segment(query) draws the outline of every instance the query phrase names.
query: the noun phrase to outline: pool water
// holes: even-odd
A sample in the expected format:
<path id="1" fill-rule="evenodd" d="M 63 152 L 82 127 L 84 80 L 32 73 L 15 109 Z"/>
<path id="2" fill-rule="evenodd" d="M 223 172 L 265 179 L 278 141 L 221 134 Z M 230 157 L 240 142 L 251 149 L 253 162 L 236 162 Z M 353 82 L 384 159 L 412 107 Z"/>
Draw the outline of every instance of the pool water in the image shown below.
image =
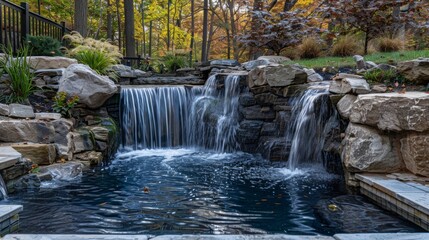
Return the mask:
<path id="1" fill-rule="evenodd" d="M 260 156 L 243 153 L 219 154 L 188 149 L 164 149 L 121 152 L 106 166 L 87 170 L 79 177 L 70 181 L 53 181 L 43 183 L 42 188 L 35 192 L 23 192 L 10 196 L 9 203 L 25 205 L 20 217 L 20 233 L 31 233 L 152 234 L 245 234 L 278 233 L 314 235 L 318 234 L 329 235 L 348 231 L 337 224 L 334 228 L 318 217 L 315 206 L 321 201 L 345 194 L 344 184 L 340 176 L 326 173 L 322 168 L 303 169 L 292 172 L 286 168 L 286 163 L 275 163 L 264 160 Z M 380 210 L 380 214 L 388 215 L 394 227 L 385 228 L 396 232 L 418 231 L 418 228 Z M 382 229 L 368 229 L 369 232 L 382 232 Z M 373 223 L 374 227 L 384 225 Z"/>

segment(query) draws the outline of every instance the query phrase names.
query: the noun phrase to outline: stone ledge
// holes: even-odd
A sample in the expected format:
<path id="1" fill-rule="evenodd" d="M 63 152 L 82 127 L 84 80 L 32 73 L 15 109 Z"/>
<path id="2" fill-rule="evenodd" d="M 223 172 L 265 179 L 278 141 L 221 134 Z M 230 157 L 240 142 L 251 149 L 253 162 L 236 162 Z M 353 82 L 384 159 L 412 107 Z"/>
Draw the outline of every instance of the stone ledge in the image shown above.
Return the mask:
<path id="1" fill-rule="evenodd" d="M 0 170 L 10 167 L 14 165 L 21 159 L 22 155 L 10 146 L 5 146 L 7 147 L 0 147 Z"/>

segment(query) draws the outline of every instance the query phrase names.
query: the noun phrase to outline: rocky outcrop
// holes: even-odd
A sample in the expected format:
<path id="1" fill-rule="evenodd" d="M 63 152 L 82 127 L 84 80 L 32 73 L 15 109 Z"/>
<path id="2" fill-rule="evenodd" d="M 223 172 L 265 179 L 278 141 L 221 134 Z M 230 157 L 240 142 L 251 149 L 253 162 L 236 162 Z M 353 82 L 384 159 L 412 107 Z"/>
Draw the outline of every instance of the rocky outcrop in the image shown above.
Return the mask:
<path id="1" fill-rule="evenodd" d="M 382 130 L 397 131 L 409 130 L 421 132 L 429 130 L 429 94 L 422 92 L 408 92 L 404 94 L 392 93 L 375 94 L 359 95 L 350 111 L 350 121 L 354 123 L 358 123 L 377 127 Z"/>
<path id="2" fill-rule="evenodd" d="M 24 157 L 36 164 L 41 165 L 49 165 L 53 163 L 56 159 L 56 149 L 54 145 L 52 144 L 15 144 L 11 146 Z"/>
<path id="3" fill-rule="evenodd" d="M 342 94 L 352 93 L 359 94 L 363 94 L 371 92 L 369 84 L 367 83 L 365 79 L 361 78 L 353 78 L 347 77 L 340 80 L 341 81 L 335 80 L 331 81 L 330 87 L 329 90 L 331 93 Z"/>
<path id="4" fill-rule="evenodd" d="M 425 176 L 429 176 L 429 133 L 421 133 L 409 132 L 407 136 L 401 139 L 401 151 L 403 159 L 408 170 L 415 174 Z"/>
<path id="5" fill-rule="evenodd" d="M 403 169 L 403 163 L 400 155 L 399 157 L 397 147 L 389 137 L 381 133 L 376 129 L 366 126 L 350 123 L 346 131 L 344 140 L 343 141 L 342 158 L 344 165 L 349 172 L 373 172 L 388 173 L 397 171 Z"/>
<path id="6" fill-rule="evenodd" d="M 32 68 L 36 70 L 43 69 L 51 69 L 66 68 L 73 64 L 77 64 L 77 60 L 65 57 L 61 57 L 55 56 L 57 57 L 39 56 L 32 56 L 28 58 L 29 64 Z"/>
<path id="7" fill-rule="evenodd" d="M 73 96 L 75 95 L 79 97 L 79 102 L 84 104 L 88 107 L 94 109 L 99 107 L 103 105 L 106 100 L 112 96 L 117 92 L 117 88 L 113 81 L 112 81 L 107 77 L 98 75 L 98 74 L 87 66 L 82 64 L 72 64 L 65 70 L 63 75 L 60 81 L 59 90 L 61 92 L 65 92 Z"/>
<path id="8" fill-rule="evenodd" d="M 249 81 L 248 83 L 250 88 L 257 86 L 262 86 L 267 84 L 271 87 L 284 87 L 295 84 L 302 84 L 307 82 L 307 73 L 301 67 L 294 65 L 278 65 L 276 66 L 273 65 L 269 66 L 264 66 L 253 69 L 249 74 Z"/>
<path id="9" fill-rule="evenodd" d="M 44 143 L 49 143 L 53 142 L 54 136 L 55 131 L 52 123 L 43 121 L 35 120 L 0 120 L 0 142 L 7 142 L 11 143 L 16 142 L 21 142 Z"/>
<path id="10" fill-rule="evenodd" d="M 429 84 L 429 58 L 420 58 L 422 59 L 418 59 L 399 63 L 397 68 L 398 72 L 402 74 L 406 79 L 415 84 L 424 85 L 425 85 Z"/>

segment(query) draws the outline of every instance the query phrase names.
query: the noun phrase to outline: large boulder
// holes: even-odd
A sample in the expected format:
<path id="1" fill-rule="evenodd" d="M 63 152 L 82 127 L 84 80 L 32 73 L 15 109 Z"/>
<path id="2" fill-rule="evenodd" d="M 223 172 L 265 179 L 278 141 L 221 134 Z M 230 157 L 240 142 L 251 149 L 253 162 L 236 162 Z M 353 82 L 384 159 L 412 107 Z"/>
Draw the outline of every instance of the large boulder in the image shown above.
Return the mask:
<path id="1" fill-rule="evenodd" d="M 269 63 L 279 64 L 292 61 L 290 60 L 292 59 L 282 56 L 268 55 L 270 56 L 261 56 L 256 59 L 259 60 L 263 60 L 268 62 Z"/>
<path id="2" fill-rule="evenodd" d="M 348 94 L 346 93 L 364 94 L 368 93 L 371 91 L 370 86 L 365 79 L 359 78 L 345 78 L 340 81 L 331 81 L 329 89 L 330 92 L 338 94 Z"/>
<path id="3" fill-rule="evenodd" d="M 36 56 L 32 56 L 28 58 L 29 64 L 32 68 L 36 70 L 45 69 L 53 69 L 66 68 L 73 64 L 77 64 L 77 60 L 65 57 L 60 57 Z"/>
<path id="4" fill-rule="evenodd" d="M 35 120 L 0 120 L 0 142 L 11 142 L 9 143 L 18 142 L 22 142 L 45 143 L 49 143 L 53 142 L 55 132 L 52 123 L 48 122 L 41 121 Z"/>
<path id="5" fill-rule="evenodd" d="M 60 81 L 59 90 L 61 92 L 65 92 L 71 95 L 77 95 L 79 98 L 79 102 L 84 104 L 91 108 L 97 108 L 103 105 L 106 100 L 112 96 L 117 92 L 117 87 L 114 82 L 107 77 L 98 75 L 96 72 L 87 66 L 82 64 L 72 64 L 65 70 L 63 75 Z"/>
<path id="6" fill-rule="evenodd" d="M 408 170 L 415 174 L 421 175 L 429 178 L 429 133 L 417 133 L 413 132 L 408 134 L 405 138 L 401 139 L 401 151 L 403 159 Z"/>
<path id="7" fill-rule="evenodd" d="M 408 92 L 403 94 L 395 93 L 385 93 L 361 95 L 358 96 L 350 112 L 350 121 L 356 123 L 375 126 L 382 130 L 398 131 L 407 130 L 417 131 L 421 132 L 429 130 L 429 94 L 422 92 Z"/>
<path id="8" fill-rule="evenodd" d="M 376 129 L 361 125 L 350 123 L 346 131 L 346 135 L 342 143 L 343 147 L 342 152 L 342 160 L 346 169 L 350 172 L 368 172 L 389 173 L 397 171 L 404 167 L 401 159 L 398 155 L 398 150 L 388 136 L 383 135 Z"/>
<path id="9" fill-rule="evenodd" d="M 55 161 L 56 157 L 56 149 L 54 145 L 52 144 L 16 144 L 11 146 L 17 151 L 22 154 L 22 156 L 30 160 L 34 163 L 40 165 L 49 165 L 53 163 Z"/>
<path id="10" fill-rule="evenodd" d="M 402 74 L 408 80 L 416 84 L 426 85 L 429 84 L 429 58 L 420 58 L 422 59 L 418 59 L 399 63 L 398 66 L 398 72 Z"/>
<path id="11" fill-rule="evenodd" d="M 353 106 L 353 105 L 357 98 L 357 96 L 349 94 L 346 95 L 340 99 L 340 100 L 337 104 L 337 109 L 339 113 L 343 118 L 348 119 L 350 115 L 350 112 Z"/>
<path id="12" fill-rule="evenodd" d="M 252 70 L 249 74 L 249 87 L 260 86 L 268 84 L 271 87 L 283 87 L 288 86 L 294 84 L 302 84 L 307 82 L 307 73 L 301 67 L 294 65 L 272 65 L 266 66 L 258 67 Z"/>

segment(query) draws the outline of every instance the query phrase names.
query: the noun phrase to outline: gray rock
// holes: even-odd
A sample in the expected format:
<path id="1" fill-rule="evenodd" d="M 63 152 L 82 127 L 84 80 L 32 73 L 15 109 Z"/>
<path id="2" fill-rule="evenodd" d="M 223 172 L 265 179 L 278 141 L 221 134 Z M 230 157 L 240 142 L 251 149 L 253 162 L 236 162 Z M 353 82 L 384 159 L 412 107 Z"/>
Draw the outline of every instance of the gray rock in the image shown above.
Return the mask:
<path id="1" fill-rule="evenodd" d="M 75 160 L 81 161 L 86 165 L 90 165 L 92 166 L 100 164 L 103 160 L 103 155 L 101 152 L 91 151 L 86 151 L 86 152 L 75 154 L 74 157 Z"/>
<path id="2" fill-rule="evenodd" d="M 93 135 L 95 139 L 100 141 L 107 142 L 109 139 L 109 129 L 103 127 L 97 126 L 93 127 L 88 128 Z"/>
<path id="3" fill-rule="evenodd" d="M 141 85 L 152 84 L 157 85 L 155 84 L 172 85 L 203 85 L 205 82 L 205 80 L 197 76 L 186 76 L 182 77 L 170 76 L 154 76 L 150 77 L 142 77 L 135 79 L 134 78 L 131 82 L 132 85 Z"/>
<path id="4" fill-rule="evenodd" d="M 399 63 L 398 66 L 398 72 L 402 74 L 408 80 L 415 84 L 421 85 L 425 85 L 429 84 L 429 58 L 421 58 L 423 59 L 418 59 Z"/>
<path id="5" fill-rule="evenodd" d="M 260 134 L 262 136 L 269 136 L 273 137 L 273 136 L 277 137 L 279 134 L 279 128 L 275 122 L 265 122 L 262 127 Z"/>
<path id="6" fill-rule="evenodd" d="M 34 163 L 40 165 L 49 165 L 53 163 L 55 161 L 56 157 L 56 149 L 54 145 L 52 144 L 16 144 L 11 146 L 17 151 L 22 154 L 22 156 L 30 160 Z"/>
<path id="7" fill-rule="evenodd" d="M 72 135 L 71 131 L 73 130 L 73 123 L 72 121 L 67 119 L 61 118 L 61 119 L 53 121 L 52 123 L 54 127 L 55 131 L 54 140 L 57 152 L 58 158 L 61 158 L 67 160 L 71 160 L 73 155 L 73 151 L 72 150 L 73 146 Z"/>
<path id="8" fill-rule="evenodd" d="M 359 55 L 354 55 L 356 56 L 353 56 L 354 61 L 355 59 L 356 65 L 358 70 L 362 69 L 366 69 L 366 65 L 365 61 L 363 57 Z"/>
<path id="9" fill-rule="evenodd" d="M 261 148 L 261 153 L 264 158 L 273 161 L 287 161 L 289 156 L 290 150 L 290 146 L 287 142 L 285 137 L 261 137 L 259 144 L 260 150 Z"/>
<path id="10" fill-rule="evenodd" d="M 216 65 L 217 66 L 226 66 L 231 67 L 240 66 L 240 63 L 238 61 L 234 60 L 225 59 L 223 60 L 214 60 L 210 61 L 210 65 L 212 66 Z"/>
<path id="11" fill-rule="evenodd" d="M 355 78 L 345 78 L 340 81 L 331 81 L 329 89 L 330 92 L 338 94 L 348 94 L 346 93 L 364 94 L 371 92 L 369 84 L 367 83 L 365 79 Z"/>
<path id="12" fill-rule="evenodd" d="M 290 60 L 292 59 L 282 56 L 261 56 L 257 58 L 257 60 L 261 60 L 268 61 L 270 63 L 279 64 L 292 61 Z"/>
<path id="13" fill-rule="evenodd" d="M 53 142 L 55 132 L 52 123 L 48 122 L 33 120 L 0 120 L 0 142 L 11 142 L 9 143 L 17 142 L 22 142 L 45 143 L 49 143 Z"/>
<path id="14" fill-rule="evenodd" d="M 65 70 L 63 75 L 60 81 L 59 90 L 61 92 L 65 92 L 72 96 L 76 94 L 79 98 L 79 102 L 84 104 L 90 108 L 97 108 L 103 105 L 106 100 L 112 96 L 117 92 L 117 87 L 114 82 L 107 77 L 98 75 L 98 74 L 87 66 L 82 64 L 72 64 Z"/>
<path id="15" fill-rule="evenodd" d="M 307 82 L 318 82 L 323 81 L 323 77 L 320 74 L 316 73 L 317 72 L 313 69 L 310 69 L 304 68 L 304 70 L 307 74 L 308 75 Z"/>
<path id="16" fill-rule="evenodd" d="M 287 87 L 283 88 L 282 93 L 283 97 L 287 98 L 294 97 L 298 96 L 299 95 L 304 92 L 304 91 L 308 89 L 309 85 L 310 84 L 299 84 L 297 85 L 291 85 Z"/>
<path id="17" fill-rule="evenodd" d="M 9 105 L 0 103 L 0 115 L 5 116 L 9 116 Z"/>
<path id="18" fill-rule="evenodd" d="M 332 79 L 337 81 L 340 80 L 341 80 L 345 78 L 353 78 L 358 79 L 362 79 L 364 78 L 360 75 L 353 74 L 343 73 L 339 73 Z"/>
<path id="19" fill-rule="evenodd" d="M 379 85 L 375 85 L 371 86 L 371 91 L 374 93 L 385 93 L 387 90 L 387 86 L 383 84 L 377 84 Z"/>
<path id="20" fill-rule="evenodd" d="M 39 69 L 34 72 L 35 75 L 38 76 L 48 76 L 53 77 L 58 76 L 62 76 L 65 69 L 66 68 L 59 68 L 57 69 Z"/>
<path id="21" fill-rule="evenodd" d="M 367 69 L 376 68 L 378 68 L 378 65 L 375 63 L 371 61 L 366 61 L 365 64 Z"/>
<path id="22" fill-rule="evenodd" d="M 80 162 L 74 161 L 68 161 L 70 162 L 55 164 L 43 167 L 40 168 L 40 173 L 49 173 L 49 175 L 51 175 L 53 179 L 58 180 L 62 180 L 69 181 L 76 178 L 81 176 L 84 165 Z"/>
<path id="23" fill-rule="evenodd" d="M 89 151 L 94 149 L 93 141 L 91 133 L 88 130 L 84 129 L 80 129 L 75 132 L 72 132 L 72 139 L 73 153 L 78 153 L 86 151 Z"/>
<path id="24" fill-rule="evenodd" d="M 41 184 L 40 180 L 36 174 L 29 174 L 21 177 L 17 179 L 12 180 L 7 183 L 7 187 L 8 193 L 12 193 L 17 192 L 31 190 L 39 189 Z"/>
<path id="25" fill-rule="evenodd" d="M 31 106 L 18 104 L 10 104 L 9 107 L 9 115 L 10 117 L 21 118 L 34 118 L 35 116 L 33 109 Z"/>
<path id="26" fill-rule="evenodd" d="M 352 123 L 350 123 L 346 131 L 344 139 L 342 143 L 343 147 L 342 152 L 342 160 L 347 170 L 351 172 L 366 172 L 389 173 L 401 170 L 403 167 L 403 163 L 398 153 L 399 152 L 388 136 L 382 134 L 376 129 L 369 127 Z"/>
<path id="27" fill-rule="evenodd" d="M 261 128 L 264 122 L 260 121 L 253 121 L 245 120 L 240 123 L 240 127 L 237 130 L 237 141 L 242 144 L 256 143 L 259 139 L 259 136 Z"/>
<path id="28" fill-rule="evenodd" d="M 61 118 L 61 114 L 57 113 L 35 113 L 35 118 L 38 120 L 57 120 Z"/>
<path id="29" fill-rule="evenodd" d="M 254 96 L 255 99 L 257 103 L 258 104 L 262 106 L 272 106 L 277 99 L 279 97 L 271 93 L 261 93 L 263 94 L 258 94 Z"/>
<path id="30" fill-rule="evenodd" d="M 397 67 L 392 65 L 386 64 L 380 64 L 376 67 L 379 69 L 384 71 L 388 71 L 391 70 L 396 71 Z"/>
<path id="31" fill-rule="evenodd" d="M 267 60 L 265 59 L 261 59 L 259 60 L 254 60 L 243 63 L 242 65 L 245 69 L 249 71 L 255 69 L 256 67 L 268 65 L 271 63 Z"/>
<path id="32" fill-rule="evenodd" d="M 357 98 L 357 96 L 349 94 L 348 94 L 341 98 L 341 99 L 337 104 L 337 109 L 339 113 L 343 118 L 348 119 L 350 115 L 350 112 L 353 106 L 353 105 Z"/>
<path id="33" fill-rule="evenodd" d="M 244 107 L 252 106 L 257 104 L 255 99 L 253 95 L 254 94 L 249 93 L 245 93 L 240 95 L 239 100 L 240 105 Z"/>
<path id="34" fill-rule="evenodd" d="M 261 106 L 256 105 L 254 106 L 242 108 L 240 110 L 241 113 L 246 120 L 272 120 L 276 117 L 275 112 L 269 109 L 267 110 L 269 111 L 262 111 L 266 109 L 262 109 Z"/>
<path id="35" fill-rule="evenodd" d="M 401 139 L 401 151 L 403 159 L 408 170 L 414 174 L 421 175 L 429 178 L 429 133 L 421 133 L 409 132 L 405 138 Z"/>
<path id="36" fill-rule="evenodd" d="M 307 75 L 305 71 L 301 67 L 294 65 L 285 65 L 287 66 L 280 65 L 275 66 L 270 66 L 260 67 L 256 68 L 249 72 L 248 82 L 251 89 L 255 86 L 262 86 L 267 84 L 271 87 L 283 87 L 288 86 L 294 84 L 301 84 L 306 83 L 307 79 Z"/>
<path id="37" fill-rule="evenodd" d="M 78 60 L 65 57 L 58 57 L 38 56 L 32 56 L 28 58 L 29 64 L 32 68 L 36 70 L 45 69 L 55 69 L 66 68 L 70 66 L 72 64 L 76 64 Z"/>
<path id="38" fill-rule="evenodd" d="M 350 117 L 351 122 L 363 124 L 377 127 L 382 130 L 395 131 L 399 131 L 408 130 L 421 132 L 429 130 L 429 94 L 422 92 L 406 92 L 405 94 L 393 93 L 385 93 L 361 95 L 358 96 L 351 110 Z"/>
<path id="39" fill-rule="evenodd" d="M 18 162 L 14 165 L 8 168 L 1 170 L 1 175 L 4 181 L 7 182 L 13 179 L 15 179 L 22 176 L 26 174 L 31 170 L 33 162 L 32 164 L 32 162 L 25 159 L 22 159 L 22 160 Z"/>

